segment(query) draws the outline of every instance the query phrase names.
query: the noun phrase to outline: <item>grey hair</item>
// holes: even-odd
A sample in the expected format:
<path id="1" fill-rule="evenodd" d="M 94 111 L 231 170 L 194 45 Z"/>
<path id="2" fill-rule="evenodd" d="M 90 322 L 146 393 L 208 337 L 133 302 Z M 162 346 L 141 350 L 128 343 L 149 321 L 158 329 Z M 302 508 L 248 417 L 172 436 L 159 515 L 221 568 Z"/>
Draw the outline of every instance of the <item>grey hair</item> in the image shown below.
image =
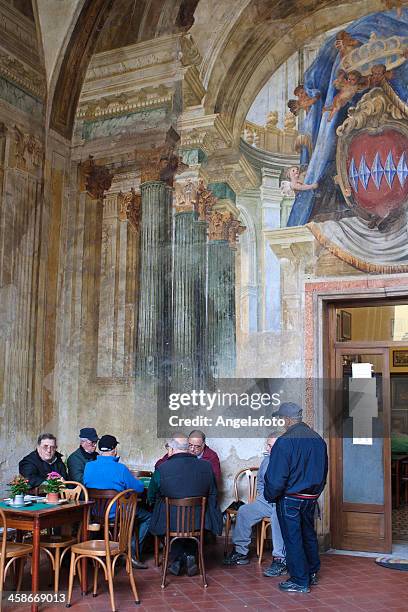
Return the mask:
<path id="1" fill-rule="evenodd" d="M 172 438 L 167 441 L 167 445 L 171 448 L 182 451 L 188 451 L 189 449 L 189 445 L 188 440 L 187 438 L 183 439 L 185 441 L 180 441 L 180 439 L 179 439 Z"/>

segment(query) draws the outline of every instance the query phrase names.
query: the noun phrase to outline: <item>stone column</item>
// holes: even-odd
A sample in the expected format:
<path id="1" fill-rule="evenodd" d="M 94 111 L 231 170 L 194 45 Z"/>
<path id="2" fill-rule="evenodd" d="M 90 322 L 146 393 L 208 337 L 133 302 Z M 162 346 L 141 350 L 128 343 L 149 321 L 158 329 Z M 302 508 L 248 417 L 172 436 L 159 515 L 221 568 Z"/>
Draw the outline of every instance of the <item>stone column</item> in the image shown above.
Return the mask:
<path id="1" fill-rule="evenodd" d="M 216 210 L 209 217 L 208 271 L 208 353 L 210 368 L 214 378 L 226 378 L 234 376 L 236 361 L 236 316 L 235 293 L 235 245 L 238 234 L 243 232 L 245 228 L 233 216 L 231 212 L 223 212 Z"/>
<path id="2" fill-rule="evenodd" d="M 175 195 L 175 223 L 174 246 L 173 291 L 173 337 L 172 386 L 175 392 L 204 388 L 208 377 L 208 363 L 206 349 L 206 258 L 207 224 L 206 217 L 215 201 L 214 196 L 206 190 L 203 181 L 196 182 L 188 179 L 176 182 Z"/>
<path id="3" fill-rule="evenodd" d="M 171 147 L 164 146 L 159 148 L 136 152 L 136 158 L 142 162 L 141 189 L 141 201 L 142 211 L 140 237 L 140 274 L 137 341 L 136 352 L 136 373 L 145 381 L 162 382 L 168 378 L 172 331 L 171 314 L 171 261 L 172 257 L 171 234 L 172 180 L 180 161 L 173 153 Z"/>

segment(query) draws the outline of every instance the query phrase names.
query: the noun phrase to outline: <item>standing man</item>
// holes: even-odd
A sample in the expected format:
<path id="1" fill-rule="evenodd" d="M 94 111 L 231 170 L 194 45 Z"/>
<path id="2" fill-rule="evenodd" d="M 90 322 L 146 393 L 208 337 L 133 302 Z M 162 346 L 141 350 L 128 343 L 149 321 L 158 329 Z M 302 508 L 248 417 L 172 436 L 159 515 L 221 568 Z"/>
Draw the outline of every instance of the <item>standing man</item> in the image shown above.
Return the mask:
<path id="1" fill-rule="evenodd" d="M 44 433 L 39 436 L 37 442 L 37 448 L 22 459 L 19 463 L 19 473 L 29 480 L 29 484 L 30 488 L 38 487 L 46 480 L 48 473 L 53 471 L 58 472 L 66 481 L 68 477 L 66 469 L 61 455 L 57 450 L 57 441 L 55 436 L 50 433 Z"/>
<path id="2" fill-rule="evenodd" d="M 273 559 L 271 566 L 265 570 L 264 575 L 269 577 L 272 576 L 278 576 L 287 574 L 287 570 L 285 560 L 285 551 L 280 527 L 276 511 L 276 504 L 267 502 L 264 496 L 264 476 L 268 466 L 270 453 L 273 446 L 276 440 L 275 436 L 271 434 L 266 441 L 266 451 L 258 471 L 256 484 L 257 488 L 257 496 L 254 502 L 245 504 L 240 507 L 237 513 L 235 527 L 233 533 L 232 540 L 234 544 L 234 549 L 223 561 L 224 565 L 246 565 L 250 563 L 248 554 L 251 541 L 253 526 L 260 522 L 264 517 L 270 517 L 272 535 L 273 549 L 272 553 Z"/>
<path id="3" fill-rule="evenodd" d="M 83 484 L 83 476 L 86 464 L 90 461 L 95 461 L 97 457 L 96 447 L 98 439 L 97 431 L 93 428 L 87 427 L 81 429 L 79 433 L 80 443 L 79 448 L 70 455 L 67 461 L 69 479 Z"/>
<path id="4" fill-rule="evenodd" d="M 280 591 L 310 593 L 310 585 L 317 584 L 317 573 L 320 567 L 318 544 L 314 523 L 317 500 L 325 486 L 328 468 L 327 447 L 325 441 L 302 421 L 302 410 L 296 403 L 283 403 L 275 414 L 285 419 L 285 433 L 278 438 L 271 451 L 269 463 L 265 476 L 265 486 L 264 493 L 266 500 L 277 504 L 277 513 L 286 550 L 286 563 L 291 578 L 279 584 Z"/>

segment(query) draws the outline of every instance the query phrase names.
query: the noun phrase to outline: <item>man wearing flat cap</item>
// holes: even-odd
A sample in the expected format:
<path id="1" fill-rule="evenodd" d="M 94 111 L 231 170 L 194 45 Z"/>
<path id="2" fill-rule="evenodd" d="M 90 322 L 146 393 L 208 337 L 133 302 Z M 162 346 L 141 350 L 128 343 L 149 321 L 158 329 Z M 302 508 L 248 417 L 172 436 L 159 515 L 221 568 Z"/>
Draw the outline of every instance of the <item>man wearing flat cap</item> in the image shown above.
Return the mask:
<path id="1" fill-rule="evenodd" d="M 84 485 L 88 488 L 114 490 L 119 492 L 132 488 L 135 492 L 140 493 L 144 491 L 144 485 L 141 481 L 134 477 L 126 465 L 120 463 L 120 458 L 117 453 L 117 447 L 119 443 L 115 436 L 109 435 L 104 435 L 98 440 L 99 454 L 94 462 L 88 462 L 85 467 L 84 476 Z M 148 531 L 151 517 L 152 514 L 138 504 L 136 512 L 136 517 L 139 527 L 139 552 L 140 554 L 144 539 Z M 132 566 L 137 569 L 146 569 L 147 566 L 136 558 L 136 546 L 135 537 L 132 540 Z M 112 508 L 112 514 L 111 518 L 115 517 L 115 510 Z"/>
<path id="2" fill-rule="evenodd" d="M 83 483 L 83 476 L 86 464 L 91 461 L 95 461 L 97 457 L 96 446 L 99 438 L 95 429 L 91 427 L 85 427 L 80 430 L 79 435 L 80 443 L 79 448 L 70 455 L 67 461 L 69 479 L 78 482 Z"/>
<path id="3" fill-rule="evenodd" d="M 289 402 L 281 405 L 276 415 L 285 419 L 285 433 L 277 439 L 271 451 L 269 463 L 264 479 L 264 496 L 267 501 L 276 503 L 277 513 L 286 552 L 286 564 L 290 575 L 289 579 L 279 584 L 281 591 L 306 593 L 310 591 L 310 586 L 318 583 L 317 573 L 320 567 L 318 544 L 314 523 L 317 500 L 325 486 L 328 468 L 327 447 L 323 438 L 302 421 L 302 410 L 297 404 Z"/>

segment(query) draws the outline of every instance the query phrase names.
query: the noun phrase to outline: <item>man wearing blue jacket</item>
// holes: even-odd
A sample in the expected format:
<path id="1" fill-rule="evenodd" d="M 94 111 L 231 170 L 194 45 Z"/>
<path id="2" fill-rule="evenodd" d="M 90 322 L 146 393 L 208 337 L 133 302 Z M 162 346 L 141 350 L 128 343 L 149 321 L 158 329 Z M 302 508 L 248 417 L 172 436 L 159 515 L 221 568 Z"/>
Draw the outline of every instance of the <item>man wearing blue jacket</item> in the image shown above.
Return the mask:
<path id="1" fill-rule="evenodd" d="M 144 492 L 144 484 L 133 476 L 128 468 L 123 464 L 119 463 L 120 458 L 117 454 L 117 446 L 119 443 L 115 437 L 111 435 L 105 435 L 100 438 L 98 446 L 100 454 L 97 457 L 95 461 L 88 462 L 85 467 L 83 480 L 84 484 L 87 488 L 103 489 L 110 489 L 120 492 L 128 489 L 132 489 L 138 493 Z M 136 518 L 139 525 L 139 547 L 142 548 L 143 541 L 148 531 L 151 517 L 151 513 L 138 505 L 136 513 Z M 146 565 L 135 558 L 135 544 L 133 539 L 132 546 L 132 565 L 137 569 L 147 569 Z"/>
<path id="2" fill-rule="evenodd" d="M 285 433 L 278 438 L 271 451 L 269 463 L 265 476 L 264 497 L 269 502 L 276 502 L 278 518 L 286 550 L 286 564 L 290 575 L 289 579 L 279 584 L 280 590 L 288 592 L 310 592 L 310 585 L 317 584 L 317 573 L 320 567 L 317 536 L 315 531 L 314 520 L 317 501 L 325 486 L 328 468 L 327 447 L 325 441 L 302 421 L 302 410 L 296 403 L 285 403 L 280 406 L 277 416 L 285 418 Z"/>

